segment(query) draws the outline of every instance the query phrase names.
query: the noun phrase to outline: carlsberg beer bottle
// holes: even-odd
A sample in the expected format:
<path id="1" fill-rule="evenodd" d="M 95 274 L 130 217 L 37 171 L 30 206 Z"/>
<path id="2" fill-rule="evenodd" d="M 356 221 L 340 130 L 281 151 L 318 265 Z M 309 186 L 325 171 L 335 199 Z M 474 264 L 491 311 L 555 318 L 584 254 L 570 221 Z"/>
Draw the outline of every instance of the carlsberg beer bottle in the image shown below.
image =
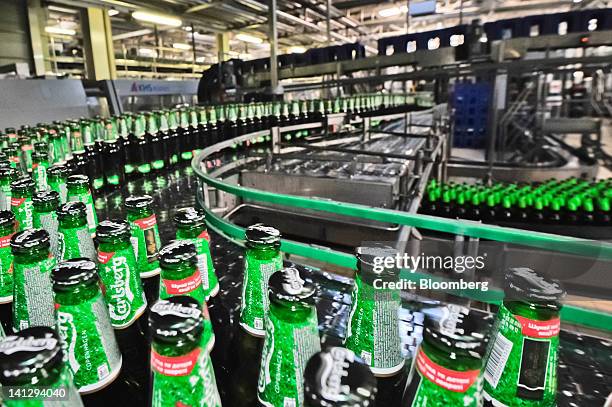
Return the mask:
<path id="1" fill-rule="evenodd" d="M 100 265 L 100 275 L 105 288 L 105 297 L 108 307 L 112 326 L 116 329 L 124 329 L 134 323 L 145 311 L 147 303 L 143 290 L 141 280 L 136 268 L 134 253 L 130 241 L 130 228 L 128 223 L 124 221 L 102 221 L 97 229 L 98 249 L 98 261 Z"/>
<path id="2" fill-rule="evenodd" d="M 65 166 L 61 165 L 55 165 L 47 169 L 47 182 L 51 190 L 58 192 L 60 197 L 60 203 L 63 204 L 67 202 L 67 186 L 68 170 Z"/>
<path id="3" fill-rule="evenodd" d="M 96 260 L 96 249 L 87 224 L 87 217 L 86 206 L 81 202 L 69 202 L 60 206 L 57 211 L 58 223 L 58 253 L 60 253 L 59 261 L 68 260 L 74 258 L 86 257 L 92 260 Z"/>
<path id="4" fill-rule="evenodd" d="M 350 350 L 340 347 L 329 347 L 311 357 L 306 366 L 304 373 L 304 407 L 373 407 L 377 390 L 375 378 L 366 364 Z"/>
<path id="5" fill-rule="evenodd" d="M 317 315 L 314 303 L 315 286 L 311 283 L 304 281 L 296 268 L 286 268 L 273 274 L 269 280 L 269 296 L 270 304 L 265 325 L 266 329 L 258 387 L 258 398 L 261 404 L 267 407 L 303 406 L 303 373 L 308 359 L 314 354 L 320 350 Z"/>
<path id="6" fill-rule="evenodd" d="M 192 207 L 178 210 L 174 217 L 174 223 L 177 229 L 176 236 L 177 240 L 190 240 L 195 244 L 198 256 L 198 268 L 201 274 L 202 286 L 207 302 L 210 297 L 214 297 L 219 292 L 219 284 L 215 272 L 210 250 L 210 237 L 207 231 L 204 212 Z"/>
<path id="7" fill-rule="evenodd" d="M 464 306 L 448 305 L 437 309 L 426 316 L 423 338 L 413 363 L 408 383 L 405 390 L 402 406 L 427 407 L 432 405 L 439 406 L 454 406 L 477 407 L 482 406 L 482 389 L 481 370 L 489 332 L 491 327 L 492 317 L 474 313 Z"/>
<path id="8" fill-rule="evenodd" d="M 164 300 L 160 300 L 152 306 L 149 319 L 152 340 L 151 351 L 151 367 L 153 375 L 152 407 L 160 407 L 191 406 L 196 407 L 220 407 L 221 403 L 216 384 L 215 374 L 203 336 L 205 318 L 200 304 L 192 298 L 183 296 L 178 296 Z"/>
<path id="9" fill-rule="evenodd" d="M 404 362 L 400 352 L 400 346 L 398 312 L 400 305 L 400 290 L 383 288 L 379 289 L 374 288 L 374 281 L 379 279 L 383 282 L 391 282 L 398 281 L 400 271 L 396 268 L 379 268 L 374 265 L 374 258 L 394 257 L 398 252 L 389 247 L 359 247 L 356 254 L 358 266 L 352 296 L 352 304 L 345 342 L 345 346 L 356 353 L 370 366 L 373 373 L 378 376 L 390 376 L 396 374 L 402 369 Z"/>
<path id="10" fill-rule="evenodd" d="M 124 204 L 127 212 L 127 219 L 130 224 L 132 233 L 132 240 L 137 263 L 137 268 L 143 283 L 147 299 L 152 302 L 158 298 L 160 266 L 158 259 L 158 252 L 161 247 L 161 245 L 156 216 L 153 210 L 153 198 L 147 194 L 140 196 L 131 196 L 126 199 Z"/>
<path id="11" fill-rule="evenodd" d="M 55 259 L 50 252 L 50 239 L 48 233 L 41 229 L 28 229 L 28 230 L 16 233 L 11 240 L 11 247 L 14 258 L 14 268 L 13 272 L 14 282 L 13 298 L 14 302 L 13 324 L 16 331 L 33 326 L 55 326 L 52 287 L 50 277 L 51 271 L 56 264 Z"/>
<path id="12" fill-rule="evenodd" d="M 180 241 L 180 240 L 164 247 L 159 253 L 161 269 L 161 280 L 159 296 L 160 299 L 166 299 L 175 296 L 184 295 L 195 299 L 201 304 L 204 312 L 204 328 L 203 339 L 208 351 L 212 350 L 215 339 L 201 283 L 201 275 L 197 267 L 197 255 L 195 245 L 190 241 Z"/>
<path id="13" fill-rule="evenodd" d="M 89 187 L 89 178 L 85 175 L 72 175 L 67 178 L 67 200 L 73 202 L 82 202 L 86 208 L 86 217 L 89 233 L 94 234 L 98 221 L 92 194 Z"/>
<path id="14" fill-rule="evenodd" d="M 560 320 L 559 316 L 565 292 L 557 281 L 547 279 L 528 268 L 513 268 L 506 274 L 505 287 L 505 298 L 498 312 L 496 322 L 496 332 L 489 347 L 484 375 L 484 406 L 526 406 L 551 407 L 556 405 L 557 373 Z"/>
<path id="15" fill-rule="evenodd" d="M 59 246 L 58 231 L 59 225 L 57 215 L 57 211 L 59 204 L 59 195 L 56 191 L 50 190 L 35 193 L 33 197 L 33 206 L 34 210 L 33 215 L 33 222 L 34 228 L 40 228 L 46 230 L 50 237 L 51 252 L 56 259 L 61 258 L 61 254 L 59 251 Z"/>
<path id="16" fill-rule="evenodd" d="M 57 323 L 60 336 L 67 354 L 67 363 L 74 377 L 74 382 L 81 393 L 89 393 L 94 392 L 104 387 L 114 380 L 120 372 L 122 361 L 110 321 L 108 311 L 99 284 L 99 278 L 96 264 L 90 260 L 85 258 L 67 260 L 54 267 L 51 277 L 53 285 Z"/>
<path id="17" fill-rule="evenodd" d="M 23 177 L 16 180 L 11 183 L 11 204 L 12 210 L 15 215 L 17 224 L 17 230 L 22 231 L 33 227 L 33 207 L 32 196 L 34 192 L 34 181 L 28 177 Z"/>
<path id="18" fill-rule="evenodd" d="M 13 290 L 13 257 L 10 245 L 10 241 L 15 231 L 15 216 L 11 211 L 3 210 L 0 213 L 0 322 L 5 331 L 9 332 L 12 328 L 12 312 Z"/>
<path id="19" fill-rule="evenodd" d="M 53 328 L 37 326 L 23 330 L 0 340 L 0 384 L 4 387 L 2 405 L 8 407 L 42 407 L 54 405 L 65 407 L 82 407 L 83 403 L 73 383 L 72 375 L 67 365 L 64 361 L 64 354 L 57 334 Z M 35 387 L 42 387 L 49 393 L 57 395 L 60 401 L 42 397 L 30 398 L 23 397 Z M 20 389 L 25 393 L 19 393 Z"/>
<path id="20" fill-rule="evenodd" d="M 11 190 L 11 183 L 16 180 L 19 176 L 19 172 L 14 168 L 8 167 L 0 168 L 0 210 L 11 210 L 12 205 L 11 198 L 12 195 Z"/>
<path id="21" fill-rule="evenodd" d="M 245 267 L 240 317 L 240 325 L 252 335 L 263 337 L 265 333 L 264 326 L 264 320 L 268 307 L 268 280 L 273 273 L 282 268 L 282 259 L 280 251 L 280 233 L 277 229 L 261 224 L 249 226 L 245 232 L 246 242 Z"/>

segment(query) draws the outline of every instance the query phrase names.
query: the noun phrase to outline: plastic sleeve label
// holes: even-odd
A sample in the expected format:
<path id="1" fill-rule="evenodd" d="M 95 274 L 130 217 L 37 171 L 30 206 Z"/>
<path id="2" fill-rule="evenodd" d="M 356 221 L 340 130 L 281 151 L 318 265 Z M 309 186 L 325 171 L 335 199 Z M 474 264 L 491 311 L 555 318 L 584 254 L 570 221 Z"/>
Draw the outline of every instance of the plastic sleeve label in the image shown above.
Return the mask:
<path id="1" fill-rule="evenodd" d="M 151 353 L 151 367 L 159 373 L 168 376 L 183 376 L 191 374 L 191 373 L 197 362 L 202 348 L 198 347 L 185 355 L 176 357 L 163 356 L 152 350 Z"/>
<path id="2" fill-rule="evenodd" d="M 196 289 L 201 286 L 201 275 L 197 268 L 193 275 L 181 280 L 172 280 L 162 279 L 163 283 L 166 289 L 167 294 L 172 295 L 180 295 L 192 292 Z"/>
<path id="3" fill-rule="evenodd" d="M 522 333 L 525 336 L 533 338 L 539 338 L 541 339 L 554 337 L 559 335 L 560 329 L 560 319 L 557 318 L 546 321 L 533 320 L 516 315 L 514 317 L 518 320 L 521 325 Z"/>
<path id="4" fill-rule="evenodd" d="M 462 393 L 466 392 L 476 381 L 479 375 L 480 370 L 459 371 L 451 370 L 441 366 L 432 361 L 422 350 L 419 350 L 416 361 L 417 368 L 422 375 L 440 387 L 450 391 Z"/>

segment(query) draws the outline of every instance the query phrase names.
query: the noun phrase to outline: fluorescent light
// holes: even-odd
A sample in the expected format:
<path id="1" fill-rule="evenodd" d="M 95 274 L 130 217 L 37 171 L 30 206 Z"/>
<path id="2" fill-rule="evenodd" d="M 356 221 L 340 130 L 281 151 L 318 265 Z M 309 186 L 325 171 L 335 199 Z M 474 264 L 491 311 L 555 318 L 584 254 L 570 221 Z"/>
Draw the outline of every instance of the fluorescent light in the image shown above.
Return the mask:
<path id="1" fill-rule="evenodd" d="M 263 43 L 263 39 L 254 36 L 242 33 L 240 33 L 235 36 L 235 39 L 248 43 L 259 44 Z"/>
<path id="2" fill-rule="evenodd" d="M 64 28 L 57 26 L 47 26 L 44 31 L 50 34 L 55 34 L 62 35 L 73 36 L 77 33 L 74 29 L 70 29 Z"/>
<path id="3" fill-rule="evenodd" d="M 301 54 L 306 52 L 308 50 L 304 47 L 300 46 L 293 46 L 289 48 L 289 53 Z"/>
<path id="4" fill-rule="evenodd" d="M 49 5 L 48 8 L 49 10 L 53 11 L 66 13 L 71 14 L 77 14 L 78 12 L 78 10 L 67 8 L 62 7 L 53 5 Z"/>
<path id="5" fill-rule="evenodd" d="M 384 18 L 396 16 L 401 14 L 401 11 L 399 7 L 394 7 L 390 8 L 387 8 L 379 10 L 378 14 L 382 17 Z"/>
<path id="6" fill-rule="evenodd" d="M 139 48 L 138 51 L 138 55 L 145 57 L 150 57 L 154 58 L 157 57 L 157 53 L 156 50 L 149 48 Z"/>
<path id="7" fill-rule="evenodd" d="M 114 9 L 109 9 L 108 12 L 107 12 L 110 17 L 117 15 L 120 13 L 118 10 Z"/>
<path id="8" fill-rule="evenodd" d="M 198 56 L 200 57 L 196 57 L 195 62 L 198 63 L 204 63 L 205 61 L 205 57 L 203 56 Z"/>
<path id="9" fill-rule="evenodd" d="M 172 46 L 173 48 L 181 50 L 191 50 L 192 48 L 192 46 L 188 44 L 184 43 L 173 43 Z"/>
<path id="10" fill-rule="evenodd" d="M 183 29 L 188 32 L 191 32 L 192 31 L 192 27 L 190 26 L 184 26 Z"/>
<path id="11" fill-rule="evenodd" d="M 131 14 L 134 19 L 155 24 L 167 26 L 178 27 L 182 26 L 182 22 L 181 19 L 172 16 L 157 14 L 145 11 L 135 11 Z"/>

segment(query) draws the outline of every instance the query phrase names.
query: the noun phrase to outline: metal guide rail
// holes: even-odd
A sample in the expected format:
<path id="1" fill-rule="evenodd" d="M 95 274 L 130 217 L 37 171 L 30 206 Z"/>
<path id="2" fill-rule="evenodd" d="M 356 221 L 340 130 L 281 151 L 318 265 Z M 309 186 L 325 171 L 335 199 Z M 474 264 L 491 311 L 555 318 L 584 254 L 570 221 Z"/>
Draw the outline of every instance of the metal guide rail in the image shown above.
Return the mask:
<path id="1" fill-rule="evenodd" d="M 464 220 L 456 220 L 416 214 L 419 199 L 413 199 L 412 204 L 403 210 L 383 208 L 322 198 L 275 192 L 238 185 L 236 170 L 248 163 L 269 159 L 272 155 L 298 151 L 309 147 L 333 149 L 333 146 L 346 141 L 326 132 L 311 145 L 294 145 L 282 143 L 280 135 L 287 132 L 304 129 L 298 126 L 294 128 L 278 128 L 244 135 L 218 143 L 205 149 L 192 160 L 192 167 L 199 180 L 200 187 L 196 198 L 205 211 L 209 227 L 240 246 L 244 240 L 244 228 L 227 219 L 228 208 L 242 200 L 319 215 L 323 217 L 331 215 L 351 218 L 355 223 L 369 222 L 399 225 L 409 232 L 401 235 L 397 248 L 402 253 L 406 248 L 401 239 L 407 239 L 410 234 L 419 239 L 418 229 L 454 236 L 455 240 L 485 241 L 507 245 L 517 245 L 530 249 L 547 251 L 549 256 L 569 255 L 584 259 L 585 268 L 588 262 L 603 262 L 612 264 L 612 244 L 608 243 L 502 227 Z M 352 254 L 325 243 L 312 244 L 290 239 L 283 239 L 281 249 L 285 253 L 344 268 L 356 270 L 356 261 Z M 612 314 L 569 304 L 562 309 L 563 322 L 612 331 Z M 270 135 L 269 149 L 273 152 L 263 156 L 246 156 L 218 167 L 220 153 L 229 148 Z M 437 166 L 438 178 L 444 170 L 444 137 L 432 136 L 435 144 L 431 144 L 421 172 L 417 174 L 420 193 Z M 447 290 L 452 294 L 490 304 L 499 304 L 503 298 L 503 292 L 499 290 L 468 290 Z M 432 277 L 421 270 L 414 271 L 402 270 L 402 279 L 417 281 L 425 277 L 444 282 L 446 278 Z M 387 120 L 398 119 L 398 115 L 371 117 L 370 120 Z M 339 124 L 344 122 L 342 115 L 326 118 L 328 124 L 332 120 Z M 316 124 L 311 127 L 327 128 L 326 124 Z M 364 134 L 356 135 L 348 136 L 364 139 Z"/>

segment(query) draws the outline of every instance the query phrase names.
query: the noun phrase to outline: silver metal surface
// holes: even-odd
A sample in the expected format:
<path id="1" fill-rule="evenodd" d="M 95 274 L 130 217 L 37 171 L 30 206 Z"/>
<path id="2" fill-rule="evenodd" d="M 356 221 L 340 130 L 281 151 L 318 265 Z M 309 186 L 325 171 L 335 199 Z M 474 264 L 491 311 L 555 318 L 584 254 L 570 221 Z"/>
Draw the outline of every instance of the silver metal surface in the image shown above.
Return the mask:
<path id="1" fill-rule="evenodd" d="M 45 80 L 41 79 L 35 80 L 28 80 L 9 79 L 0 81 L 0 95 L 9 95 L 9 97 L 0 97 L 0 128 L 11 127 L 18 127 L 23 124 L 34 125 L 40 122 L 51 122 L 55 120 L 63 120 L 89 116 L 85 91 L 82 82 L 78 80 Z"/>

